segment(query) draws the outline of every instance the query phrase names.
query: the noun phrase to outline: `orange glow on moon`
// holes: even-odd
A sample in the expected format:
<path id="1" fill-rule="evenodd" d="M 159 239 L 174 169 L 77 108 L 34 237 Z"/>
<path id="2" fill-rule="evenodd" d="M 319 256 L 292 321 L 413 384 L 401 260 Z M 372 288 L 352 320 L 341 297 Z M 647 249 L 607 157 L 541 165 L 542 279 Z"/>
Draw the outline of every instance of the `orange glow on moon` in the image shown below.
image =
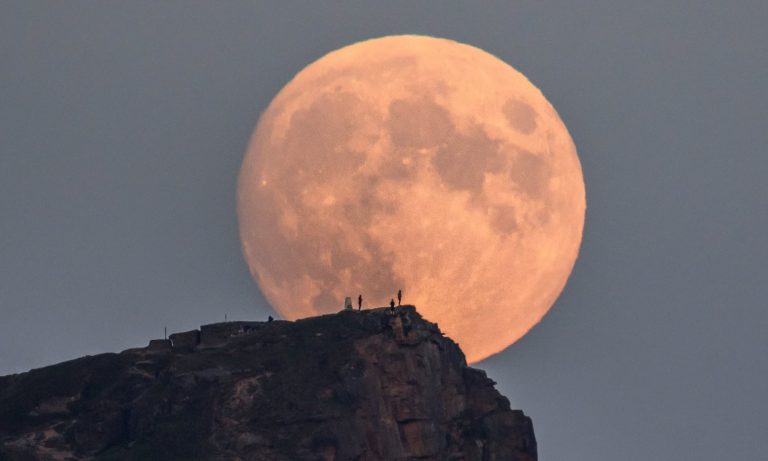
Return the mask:
<path id="1" fill-rule="evenodd" d="M 460 344 L 470 362 L 479 361 L 515 342 L 542 318 L 561 292 L 573 268 L 581 242 L 586 203 L 581 166 L 568 131 L 549 102 L 520 72 L 485 51 L 449 40 L 420 36 L 391 36 L 357 43 L 330 53 L 303 69 L 280 91 L 260 119 L 245 156 L 238 184 L 238 214 L 244 255 L 266 298 L 282 316 L 292 319 L 339 311 L 346 296 L 363 295 L 366 306 L 385 306 L 401 287 L 405 299 Z"/>

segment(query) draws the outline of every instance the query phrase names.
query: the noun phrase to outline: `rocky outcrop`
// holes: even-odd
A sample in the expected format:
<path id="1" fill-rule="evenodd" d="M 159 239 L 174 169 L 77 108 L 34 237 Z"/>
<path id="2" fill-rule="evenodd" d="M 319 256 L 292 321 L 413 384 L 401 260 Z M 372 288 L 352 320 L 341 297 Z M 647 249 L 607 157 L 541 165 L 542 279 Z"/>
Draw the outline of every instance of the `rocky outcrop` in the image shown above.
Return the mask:
<path id="1" fill-rule="evenodd" d="M 483 371 L 467 367 L 462 351 L 434 325 L 422 319 L 412 306 L 403 306 L 393 316 L 388 309 L 349 311 L 292 322 L 233 322 L 204 326 L 199 330 L 171 335 L 169 340 L 153 341 L 149 347 L 83 358 L 17 375 L 0 377 L 0 460 L 198 460 L 481 460 L 536 461 L 536 443 L 530 419 L 520 411 L 510 409 L 508 400 L 497 392 Z"/>

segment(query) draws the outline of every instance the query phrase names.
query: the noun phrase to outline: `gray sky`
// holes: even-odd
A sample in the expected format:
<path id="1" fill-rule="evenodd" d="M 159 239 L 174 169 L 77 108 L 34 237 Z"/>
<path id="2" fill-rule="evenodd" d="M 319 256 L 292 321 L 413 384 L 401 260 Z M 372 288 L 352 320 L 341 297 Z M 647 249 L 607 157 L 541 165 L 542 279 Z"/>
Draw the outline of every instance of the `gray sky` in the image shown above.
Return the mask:
<path id="1" fill-rule="evenodd" d="M 768 366 L 768 152 L 768 4 L 764 1 L 545 1 L 505 2 L 482 8 L 468 2 L 247 2 L 149 1 L 6 1 L 0 3 L 0 374 L 14 373 L 83 355 L 134 347 L 162 334 L 163 325 L 175 332 L 229 317 L 260 319 L 270 314 L 240 255 L 234 199 L 237 173 L 251 130 L 272 97 L 297 71 L 326 52 L 363 39 L 398 33 L 420 33 L 450 38 L 485 49 L 525 73 L 553 103 L 570 130 L 579 151 L 586 181 L 588 210 L 581 256 L 565 291 L 551 313 L 523 340 L 481 364 L 513 403 L 533 417 L 542 460 L 755 460 L 768 458 L 766 429 Z"/>

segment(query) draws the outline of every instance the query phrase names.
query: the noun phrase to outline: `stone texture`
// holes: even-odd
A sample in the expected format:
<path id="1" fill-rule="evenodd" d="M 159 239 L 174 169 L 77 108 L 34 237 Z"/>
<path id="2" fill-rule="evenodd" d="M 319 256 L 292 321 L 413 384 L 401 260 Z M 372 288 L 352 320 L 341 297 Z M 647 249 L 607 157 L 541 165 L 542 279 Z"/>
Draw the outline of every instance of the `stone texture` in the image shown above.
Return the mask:
<path id="1" fill-rule="evenodd" d="M 230 338 L 249 334 L 264 326 L 266 322 L 255 322 L 234 321 L 230 322 L 220 323 L 201 326 L 200 334 L 202 346 L 217 346 L 222 345 L 228 342 Z"/>
<path id="2" fill-rule="evenodd" d="M 462 351 L 433 324 L 422 319 L 412 306 L 403 306 L 393 317 L 387 309 L 349 311 L 292 322 L 233 322 L 203 326 L 196 345 L 197 331 L 172 336 L 174 348 L 153 342 L 153 347 L 83 358 L 17 375 L 0 377 L 0 460 L 197 460 L 429 460 L 536 461 L 536 443 L 530 419 L 518 410 L 510 410 L 508 400 L 499 394 L 483 371 L 467 367 Z"/>
<path id="3" fill-rule="evenodd" d="M 171 341 L 173 349 L 179 349 L 183 348 L 192 349 L 196 348 L 200 343 L 200 330 L 193 330 L 186 332 L 171 334 L 169 338 Z"/>
<path id="4" fill-rule="evenodd" d="M 153 351 L 170 351 L 172 347 L 171 341 L 167 339 L 155 339 L 151 340 L 146 350 Z"/>

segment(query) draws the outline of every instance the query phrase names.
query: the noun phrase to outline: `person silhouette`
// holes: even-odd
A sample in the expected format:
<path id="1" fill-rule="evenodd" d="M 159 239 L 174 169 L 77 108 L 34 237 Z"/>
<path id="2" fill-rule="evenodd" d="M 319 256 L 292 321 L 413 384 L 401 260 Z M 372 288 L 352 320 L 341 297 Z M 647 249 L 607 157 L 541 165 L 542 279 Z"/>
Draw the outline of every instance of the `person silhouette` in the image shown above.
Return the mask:
<path id="1" fill-rule="evenodd" d="M 268 322 L 272 322 L 274 320 L 272 316 L 270 316 L 272 315 L 268 316 Z"/>
<path id="2" fill-rule="evenodd" d="M 361 293 L 358 298 L 358 310 L 361 310 L 362 303 L 363 299 Z"/>
<path id="3" fill-rule="evenodd" d="M 402 296 L 402 291 L 403 290 L 399 289 L 397 295 L 398 302 L 398 306 L 402 305 L 401 304 Z"/>
<path id="4" fill-rule="evenodd" d="M 391 299 L 390 304 L 390 312 L 393 313 L 394 313 L 395 309 L 395 303 L 394 299 Z"/>

